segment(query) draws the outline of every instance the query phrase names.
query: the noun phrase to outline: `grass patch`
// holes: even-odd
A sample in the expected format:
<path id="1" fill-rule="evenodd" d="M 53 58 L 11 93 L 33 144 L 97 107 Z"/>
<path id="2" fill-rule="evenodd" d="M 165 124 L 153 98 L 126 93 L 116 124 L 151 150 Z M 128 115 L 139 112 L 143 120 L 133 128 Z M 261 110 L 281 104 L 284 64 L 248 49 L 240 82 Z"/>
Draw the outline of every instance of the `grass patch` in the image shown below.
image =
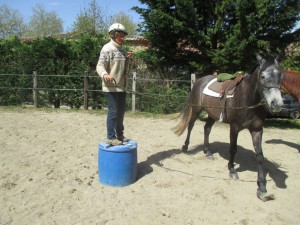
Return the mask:
<path id="1" fill-rule="evenodd" d="M 300 129 L 300 120 L 289 119 L 275 118 L 270 118 L 265 121 L 265 126 L 263 127 L 270 128 L 287 129 Z"/>

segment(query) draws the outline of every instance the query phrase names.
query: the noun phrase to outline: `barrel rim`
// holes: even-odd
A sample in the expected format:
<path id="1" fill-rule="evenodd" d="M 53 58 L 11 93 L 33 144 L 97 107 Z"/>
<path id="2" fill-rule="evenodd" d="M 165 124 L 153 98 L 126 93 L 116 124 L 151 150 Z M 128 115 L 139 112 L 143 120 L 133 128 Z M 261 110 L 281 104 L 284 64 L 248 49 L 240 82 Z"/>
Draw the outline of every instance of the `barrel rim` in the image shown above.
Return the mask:
<path id="1" fill-rule="evenodd" d="M 98 145 L 98 149 L 103 151 L 114 152 L 129 152 L 133 150 L 136 150 L 137 146 L 137 143 L 134 141 L 130 140 L 129 142 L 125 142 L 121 145 L 119 145 L 113 146 L 103 141 Z"/>

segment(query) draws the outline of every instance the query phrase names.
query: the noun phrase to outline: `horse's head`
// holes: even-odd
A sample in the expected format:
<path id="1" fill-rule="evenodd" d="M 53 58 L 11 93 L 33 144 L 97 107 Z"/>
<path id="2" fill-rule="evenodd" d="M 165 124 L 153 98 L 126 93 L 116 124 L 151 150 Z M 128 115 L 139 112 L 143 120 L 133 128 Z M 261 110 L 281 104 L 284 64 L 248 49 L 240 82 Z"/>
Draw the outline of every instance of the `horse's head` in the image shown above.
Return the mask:
<path id="1" fill-rule="evenodd" d="M 281 56 L 277 56 L 276 58 L 271 58 L 265 59 L 258 55 L 257 54 L 257 59 L 260 65 L 259 67 L 258 82 L 260 83 L 263 96 L 266 101 L 267 105 L 268 108 L 270 112 L 279 112 L 281 109 L 282 104 L 283 106 L 283 100 L 282 98 L 280 89 L 281 81 L 283 77 L 283 73 L 279 65 Z"/>

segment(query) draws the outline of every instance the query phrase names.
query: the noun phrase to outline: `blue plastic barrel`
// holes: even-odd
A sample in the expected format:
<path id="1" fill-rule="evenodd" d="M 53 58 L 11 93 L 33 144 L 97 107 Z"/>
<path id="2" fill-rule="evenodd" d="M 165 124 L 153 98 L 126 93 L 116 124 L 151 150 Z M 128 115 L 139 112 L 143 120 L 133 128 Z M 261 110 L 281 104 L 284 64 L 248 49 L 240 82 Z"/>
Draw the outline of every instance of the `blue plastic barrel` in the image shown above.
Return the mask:
<path id="1" fill-rule="evenodd" d="M 101 142 L 98 147 L 98 170 L 99 180 L 101 184 L 112 186 L 126 186 L 131 184 L 135 182 L 137 178 L 137 143 L 133 141 L 128 141 L 130 142 L 125 142 L 121 145 L 113 146 L 110 145 L 105 142 Z"/>

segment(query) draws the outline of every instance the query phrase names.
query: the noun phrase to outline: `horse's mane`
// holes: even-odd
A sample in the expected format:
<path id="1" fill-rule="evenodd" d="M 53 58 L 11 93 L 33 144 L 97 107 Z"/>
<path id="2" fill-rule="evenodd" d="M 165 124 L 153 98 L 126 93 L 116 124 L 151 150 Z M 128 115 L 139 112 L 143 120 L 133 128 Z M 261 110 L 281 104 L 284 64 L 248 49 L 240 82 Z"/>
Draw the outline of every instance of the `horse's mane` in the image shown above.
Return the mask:
<path id="1" fill-rule="evenodd" d="M 284 76 L 284 77 L 282 81 L 282 87 L 284 90 L 298 98 L 300 98 L 300 72 L 290 71 L 285 70 L 284 72 L 283 70 Z"/>
<path id="2" fill-rule="evenodd" d="M 255 72 L 257 69 L 259 65 L 260 64 L 255 64 L 257 65 L 254 65 L 251 69 L 247 71 L 248 74 L 252 74 L 255 73 Z"/>
<path id="3" fill-rule="evenodd" d="M 260 65 L 259 64 L 255 64 L 251 69 L 246 71 L 247 74 L 251 75 L 257 73 L 259 69 L 262 71 L 263 71 L 268 67 L 274 64 L 275 60 L 273 57 L 269 56 L 261 66 L 261 68 L 259 68 Z M 249 79 L 250 79 L 249 75 L 248 78 Z"/>

